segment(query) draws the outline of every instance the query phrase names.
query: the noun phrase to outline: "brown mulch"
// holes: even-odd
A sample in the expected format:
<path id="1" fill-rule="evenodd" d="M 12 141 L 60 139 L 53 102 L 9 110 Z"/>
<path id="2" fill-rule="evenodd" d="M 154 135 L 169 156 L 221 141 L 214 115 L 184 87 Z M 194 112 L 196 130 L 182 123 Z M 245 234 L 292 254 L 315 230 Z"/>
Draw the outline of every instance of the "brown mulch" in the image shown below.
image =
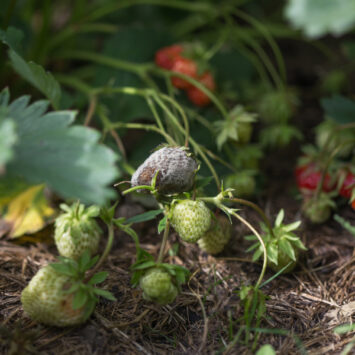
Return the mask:
<path id="1" fill-rule="evenodd" d="M 116 296 L 118 302 L 112 302 L 101 299 L 94 313 L 87 323 L 77 327 L 63 329 L 48 327 L 32 322 L 23 312 L 20 301 L 21 291 L 40 267 L 55 260 L 56 251 L 53 245 L 43 243 L 20 245 L 4 240 L 0 241 L 0 354 L 21 354 L 33 353 L 48 354 L 161 354 L 222 353 L 234 337 L 241 325 L 239 320 L 243 313 L 241 302 L 236 292 L 241 286 L 255 283 L 261 270 L 260 265 L 249 262 L 251 255 L 244 253 L 248 245 L 241 236 L 249 233 L 245 227 L 236 223 L 233 237 L 225 252 L 215 258 L 203 253 L 194 245 L 180 244 L 178 256 L 166 256 L 166 261 L 183 265 L 192 272 L 191 279 L 173 304 L 161 307 L 142 299 L 140 290 L 131 287 L 129 267 L 135 260 L 135 245 L 129 237 L 119 233 L 112 251 L 104 267 L 110 274 L 103 286 Z M 321 226 L 311 226 L 305 222 L 300 235 L 309 249 L 297 269 L 292 274 L 279 276 L 262 289 L 268 295 L 266 316 L 260 326 L 270 332 L 261 334 L 259 344 L 271 343 L 279 354 L 296 354 L 305 349 L 311 354 L 338 354 L 354 338 L 354 333 L 340 336 L 334 334 L 333 329 L 338 325 L 355 321 L 355 238 L 343 229 L 333 220 Z M 142 247 L 157 256 L 158 250 L 158 236 L 153 223 L 138 226 Z M 299 207 L 290 197 L 287 201 L 284 196 L 281 204 L 287 203 L 294 216 L 286 215 L 286 223 L 296 219 Z M 247 347 L 239 343 L 230 348 L 229 354 L 248 354 L 253 353 Z M 256 226 L 258 217 L 251 211 L 244 209 L 240 213 Z M 340 213 L 354 224 L 354 214 L 347 206 Z M 279 207 L 273 206 L 266 208 L 271 216 L 275 216 Z M 173 232 L 169 245 L 179 241 Z M 289 331 L 288 335 L 277 334 L 280 329 Z M 265 280 L 272 276 L 272 272 L 267 272 Z"/>

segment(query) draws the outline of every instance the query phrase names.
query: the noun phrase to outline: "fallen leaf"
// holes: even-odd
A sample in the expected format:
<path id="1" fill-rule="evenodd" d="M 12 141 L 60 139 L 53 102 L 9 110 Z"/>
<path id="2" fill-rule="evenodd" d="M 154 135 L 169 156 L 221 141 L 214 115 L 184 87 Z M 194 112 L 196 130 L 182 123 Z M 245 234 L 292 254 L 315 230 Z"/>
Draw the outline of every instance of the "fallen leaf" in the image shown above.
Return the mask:
<path id="1" fill-rule="evenodd" d="M 16 196 L 8 205 L 6 214 L 3 219 L 5 222 L 11 226 L 9 234 L 9 238 L 17 238 L 23 235 L 35 233 L 45 227 L 49 219 L 55 215 L 55 210 L 49 206 L 48 202 L 44 194 L 44 184 L 33 186 Z"/>

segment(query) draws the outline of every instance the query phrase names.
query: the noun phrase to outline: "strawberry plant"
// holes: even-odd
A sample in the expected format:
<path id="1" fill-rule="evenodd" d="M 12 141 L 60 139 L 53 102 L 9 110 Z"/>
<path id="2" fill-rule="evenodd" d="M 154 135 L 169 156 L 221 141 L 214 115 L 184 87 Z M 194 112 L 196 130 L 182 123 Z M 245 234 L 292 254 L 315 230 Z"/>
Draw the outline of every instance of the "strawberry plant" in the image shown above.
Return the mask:
<path id="1" fill-rule="evenodd" d="M 351 327 L 337 327 L 352 320 L 353 306 L 355 178 L 354 161 L 355 136 L 353 11 L 349 0 L 324 1 L 324 5 L 309 0 L 268 2 L 223 0 L 217 4 L 208 0 L 133 0 L 125 1 L 103 0 L 50 2 L 5 0 L 0 15 L 0 237 L 0 353 L 98 353 L 198 353 L 309 353 L 349 352 L 354 341 Z"/>

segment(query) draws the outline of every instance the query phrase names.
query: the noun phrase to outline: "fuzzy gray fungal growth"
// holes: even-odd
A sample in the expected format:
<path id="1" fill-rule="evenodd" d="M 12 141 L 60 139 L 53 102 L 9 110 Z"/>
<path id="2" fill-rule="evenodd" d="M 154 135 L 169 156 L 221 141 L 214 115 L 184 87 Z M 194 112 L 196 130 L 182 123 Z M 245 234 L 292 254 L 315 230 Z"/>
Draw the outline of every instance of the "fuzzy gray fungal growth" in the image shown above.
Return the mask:
<path id="1" fill-rule="evenodd" d="M 193 157 L 189 156 L 185 149 L 181 147 L 164 147 L 150 155 L 145 161 L 136 171 L 133 175 L 131 181 L 131 186 L 147 185 L 151 185 L 151 181 L 159 169 L 156 182 L 156 187 L 160 193 L 169 194 L 184 192 L 192 189 L 194 177 L 198 167 L 196 160 Z"/>

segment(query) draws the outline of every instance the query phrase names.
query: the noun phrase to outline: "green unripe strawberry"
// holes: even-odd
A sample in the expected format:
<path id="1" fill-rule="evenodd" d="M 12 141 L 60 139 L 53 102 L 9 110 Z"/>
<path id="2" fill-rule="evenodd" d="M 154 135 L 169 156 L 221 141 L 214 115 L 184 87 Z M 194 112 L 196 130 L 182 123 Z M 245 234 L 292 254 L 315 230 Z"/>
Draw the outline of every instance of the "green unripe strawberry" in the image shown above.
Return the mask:
<path id="1" fill-rule="evenodd" d="M 56 245 L 60 255 L 76 260 L 82 255 L 85 250 L 89 251 L 91 255 L 97 253 L 101 232 L 101 230 L 94 219 L 99 213 L 99 207 L 93 206 L 86 209 L 84 205 L 76 203 L 71 206 L 71 207 L 64 204 L 60 206 L 65 212 L 56 219 L 55 224 L 55 233 L 54 237 Z"/>
<path id="2" fill-rule="evenodd" d="M 174 301 L 178 294 L 178 290 L 172 281 L 171 275 L 168 272 L 158 268 L 152 268 L 147 271 L 140 280 L 140 286 L 143 291 L 143 297 L 149 301 L 153 301 L 159 304 L 164 305 L 168 304 Z"/>
<path id="3" fill-rule="evenodd" d="M 344 142 L 349 142 L 345 145 L 337 152 L 338 156 L 342 157 L 346 157 L 351 154 L 351 153 L 354 148 L 354 138 L 355 138 L 353 130 L 341 130 L 339 131 L 336 129 L 340 126 L 334 122 L 330 120 L 325 120 L 320 124 L 316 127 L 315 131 L 316 135 L 316 142 L 319 148 L 322 149 L 327 148 L 327 152 L 331 152 Z"/>
<path id="4" fill-rule="evenodd" d="M 298 100 L 295 94 L 290 90 L 286 91 L 269 91 L 260 98 L 258 99 L 259 103 L 259 112 L 261 116 L 265 121 L 270 122 L 278 123 L 285 122 L 291 117 L 298 103 Z"/>
<path id="5" fill-rule="evenodd" d="M 280 210 L 271 233 L 269 229 L 265 224 L 261 223 L 262 230 L 264 232 L 262 236 L 267 252 L 267 263 L 270 268 L 277 272 L 279 271 L 289 264 L 289 266 L 282 272 L 285 273 L 292 271 L 295 266 L 299 256 L 300 250 L 307 250 L 299 238 L 293 231 L 295 230 L 300 226 L 301 222 L 297 221 L 290 224 L 283 224 L 284 215 L 284 211 Z M 253 261 L 258 260 L 263 254 L 263 248 L 259 241 L 258 241 L 248 250 L 252 250 L 256 249 L 253 256 Z M 257 240 L 257 238 L 253 235 L 251 236 L 247 236 L 246 239 L 251 240 Z"/>
<path id="6" fill-rule="evenodd" d="M 65 292 L 72 286 L 72 281 L 71 277 L 60 274 L 49 265 L 40 269 L 23 291 L 21 297 L 21 301 L 25 312 L 35 321 L 49 325 L 61 327 L 74 325 L 82 323 L 87 319 L 89 315 L 85 310 L 85 305 L 77 310 L 72 309 L 73 295 Z"/>
<path id="7" fill-rule="evenodd" d="M 211 211 L 207 207 L 204 202 L 200 201 L 194 201 L 186 199 L 177 203 L 172 207 L 171 222 L 172 225 L 181 238 L 185 241 L 190 243 L 194 243 L 198 241 L 207 231 L 210 227 L 211 223 Z"/>
<path id="8" fill-rule="evenodd" d="M 278 248 L 277 263 L 276 263 L 269 258 L 267 264 L 273 271 L 277 272 L 283 268 L 290 263 L 292 263 L 282 272 L 284 273 L 288 273 L 292 271 L 295 268 L 296 264 L 296 260 L 298 260 L 299 252 L 297 248 L 293 248 L 294 252 L 295 260 L 294 260 L 280 248 Z"/>
<path id="9" fill-rule="evenodd" d="M 331 214 L 332 208 L 336 207 L 335 203 L 332 200 L 327 193 L 321 192 L 317 199 L 311 198 L 305 201 L 303 207 L 302 205 L 303 212 L 308 219 L 315 224 L 319 224 L 323 223 L 328 220 Z"/>
<path id="10" fill-rule="evenodd" d="M 234 189 L 237 196 L 244 197 L 248 197 L 253 195 L 255 191 L 256 184 L 254 176 L 255 172 L 256 171 L 248 171 L 247 170 L 234 174 L 228 175 L 225 180 L 225 187 L 228 188 L 232 188 Z"/>
<path id="11" fill-rule="evenodd" d="M 228 242 L 231 236 L 231 225 L 229 221 L 225 217 L 221 216 L 214 222 L 212 227 L 203 235 L 203 237 L 198 240 L 198 244 L 201 249 L 206 252 L 213 255 L 220 253 Z"/>

